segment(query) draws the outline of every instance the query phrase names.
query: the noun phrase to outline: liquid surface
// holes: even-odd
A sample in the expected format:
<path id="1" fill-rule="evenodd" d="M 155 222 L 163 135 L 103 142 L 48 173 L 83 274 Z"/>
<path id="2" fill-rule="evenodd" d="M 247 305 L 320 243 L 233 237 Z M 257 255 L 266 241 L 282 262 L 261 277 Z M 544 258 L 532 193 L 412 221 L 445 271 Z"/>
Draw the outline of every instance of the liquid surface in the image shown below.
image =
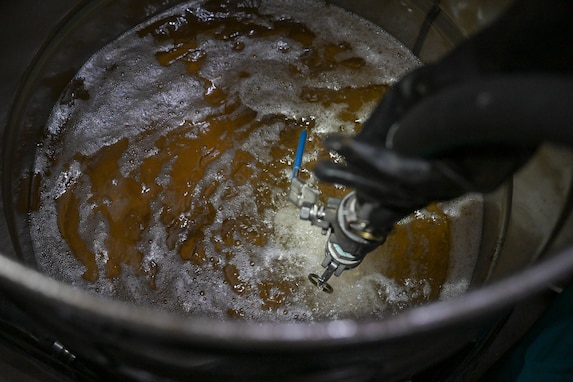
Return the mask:
<path id="1" fill-rule="evenodd" d="M 331 281 L 336 293 L 327 296 L 307 281 L 308 272 L 320 273 L 326 237 L 316 228 L 298 219 L 298 211 L 286 199 L 299 132 L 304 128 L 310 133 L 302 173 L 313 184 L 317 182 L 308 171 L 316 160 L 330 155 L 320 149 L 320 140 L 330 132 L 354 133 L 391 83 L 419 64 L 410 52 L 377 27 L 338 8 L 315 1 L 268 1 L 259 2 L 190 2 L 157 17 L 126 34 L 94 55 L 74 78 L 53 110 L 48 126 L 49 135 L 37 154 L 36 171 L 40 186 L 31 219 L 37 262 L 41 270 L 60 280 L 115 298 L 191 315 L 206 315 L 214 318 L 281 321 L 302 321 L 386 315 L 418 303 L 460 294 L 466 289 L 478 251 L 481 222 L 481 200 L 475 196 L 444 205 L 433 205 L 401 221 L 385 245 L 367 257 L 362 266 Z M 332 186 L 320 185 L 326 197 L 347 192 Z"/>

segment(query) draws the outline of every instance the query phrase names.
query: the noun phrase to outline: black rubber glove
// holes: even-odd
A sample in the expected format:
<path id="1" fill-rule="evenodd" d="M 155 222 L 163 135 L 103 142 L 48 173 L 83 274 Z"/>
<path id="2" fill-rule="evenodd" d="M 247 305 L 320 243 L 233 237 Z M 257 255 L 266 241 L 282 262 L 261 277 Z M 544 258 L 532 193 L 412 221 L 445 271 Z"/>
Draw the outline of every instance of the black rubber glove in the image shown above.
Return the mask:
<path id="1" fill-rule="evenodd" d="M 573 142 L 573 113 L 569 104 L 573 98 L 573 41 L 573 0 L 520 0 L 493 25 L 471 38 L 438 63 L 422 67 L 407 75 L 391 89 L 355 138 L 332 136 L 325 140 L 325 147 L 341 154 L 347 162 L 341 165 L 321 161 L 314 170 L 319 179 L 355 188 L 360 199 L 367 208 L 371 225 L 386 229 L 402 217 L 434 201 L 451 199 L 469 192 L 488 192 L 496 188 L 529 159 L 541 141 Z"/>

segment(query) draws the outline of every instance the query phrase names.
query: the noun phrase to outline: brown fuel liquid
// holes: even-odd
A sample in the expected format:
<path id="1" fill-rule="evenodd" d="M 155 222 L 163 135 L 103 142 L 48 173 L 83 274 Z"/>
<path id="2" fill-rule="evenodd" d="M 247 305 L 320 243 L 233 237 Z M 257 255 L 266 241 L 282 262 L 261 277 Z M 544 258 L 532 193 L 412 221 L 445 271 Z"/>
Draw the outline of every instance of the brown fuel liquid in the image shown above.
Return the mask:
<path id="1" fill-rule="evenodd" d="M 37 175 L 40 179 L 38 208 L 31 213 L 39 267 L 56 278 L 114 298 L 187 314 L 236 319 L 283 321 L 378 316 L 442 297 L 444 289 L 464 290 L 479 243 L 481 218 L 479 197 L 448 205 L 433 205 L 400 222 L 384 246 L 368 256 L 363 265 L 332 281 L 336 293 L 326 296 L 307 281 L 308 272 L 320 272 L 326 237 L 316 228 L 298 219 L 298 212 L 286 199 L 299 132 L 305 128 L 309 134 L 303 176 L 316 185 L 310 170 L 317 159 L 330 157 L 320 146 L 321 139 L 330 132 L 354 133 L 393 81 L 419 63 L 409 52 L 381 29 L 338 8 L 315 1 L 220 2 L 211 0 L 183 5 L 140 25 L 94 55 L 76 76 L 52 113 L 46 141 L 38 154 Z M 468 224 L 475 227 L 472 232 L 465 231 L 463 254 L 454 253 L 462 239 L 455 234 Z M 325 196 L 341 195 L 348 191 L 334 186 L 319 185 Z M 466 256 L 462 267 L 452 271 L 452 256 Z"/>

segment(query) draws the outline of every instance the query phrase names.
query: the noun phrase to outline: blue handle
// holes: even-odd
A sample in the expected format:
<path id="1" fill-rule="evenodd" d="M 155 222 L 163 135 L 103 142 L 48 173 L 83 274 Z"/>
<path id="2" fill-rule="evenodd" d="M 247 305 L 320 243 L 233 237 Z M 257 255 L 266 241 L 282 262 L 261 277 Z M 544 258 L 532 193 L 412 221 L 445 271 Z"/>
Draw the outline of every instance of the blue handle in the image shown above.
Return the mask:
<path id="1" fill-rule="evenodd" d="M 307 138 L 307 131 L 303 129 L 300 135 L 296 154 L 293 171 L 292 174 L 292 178 L 294 178 L 299 175 L 300 170 L 305 146 Z"/>

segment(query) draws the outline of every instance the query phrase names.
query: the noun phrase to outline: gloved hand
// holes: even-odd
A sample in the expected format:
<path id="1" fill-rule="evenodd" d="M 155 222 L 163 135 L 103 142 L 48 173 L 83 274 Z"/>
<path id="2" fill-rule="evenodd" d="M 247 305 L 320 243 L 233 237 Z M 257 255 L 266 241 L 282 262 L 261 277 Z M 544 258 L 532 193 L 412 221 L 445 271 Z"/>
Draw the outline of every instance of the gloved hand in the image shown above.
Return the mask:
<path id="1" fill-rule="evenodd" d="M 451 199 L 469 192 L 488 192 L 494 190 L 530 158 L 541 141 L 548 140 L 573 144 L 573 112 L 568 104 L 573 98 L 573 41 L 573 2 L 560 0 L 520 0 L 494 24 L 468 40 L 439 62 L 413 71 L 391 88 L 356 137 L 331 136 L 324 141 L 326 147 L 341 154 L 345 159 L 345 164 L 340 165 L 328 162 L 319 162 L 313 171 L 323 181 L 345 185 L 356 189 L 360 200 L 368 206 L 370 224 L 387 228 L 404 216 L 434 201 Z"/>

